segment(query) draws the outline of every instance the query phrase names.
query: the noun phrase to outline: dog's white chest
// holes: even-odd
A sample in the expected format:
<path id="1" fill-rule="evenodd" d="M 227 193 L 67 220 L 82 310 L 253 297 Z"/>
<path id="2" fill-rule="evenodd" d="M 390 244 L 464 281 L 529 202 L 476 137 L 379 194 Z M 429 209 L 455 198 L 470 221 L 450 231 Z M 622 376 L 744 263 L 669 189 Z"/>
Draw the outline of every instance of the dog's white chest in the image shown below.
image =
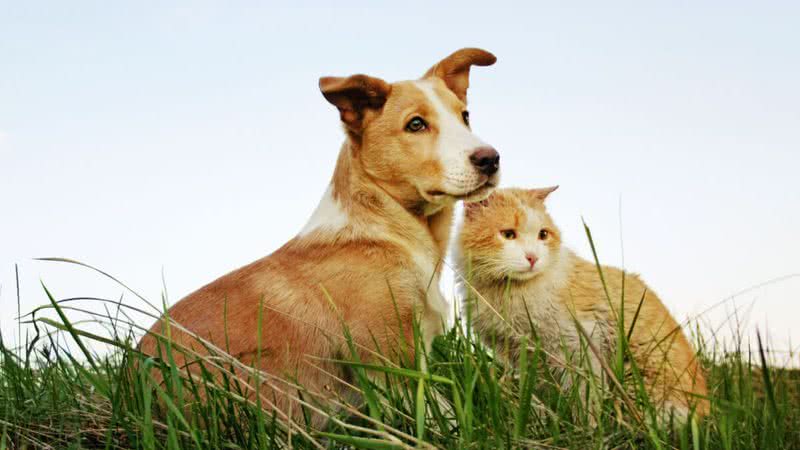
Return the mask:
<path id="1" fill-rule="evenodd" d="M 423 304 L 420 309 L 421 314 L 420 319 L 420 323 L 425 341 L 428 348 L 434 337 L 442 333 L 447 321 L 450 305 L 445 298 L 440 289 L 440 276 L 436 262 L 430 257 L 420 254 L 414 254 L 413 259 L 416 266 L 419 279 L 418 280 L 422 285 L 424 292 Z"/>

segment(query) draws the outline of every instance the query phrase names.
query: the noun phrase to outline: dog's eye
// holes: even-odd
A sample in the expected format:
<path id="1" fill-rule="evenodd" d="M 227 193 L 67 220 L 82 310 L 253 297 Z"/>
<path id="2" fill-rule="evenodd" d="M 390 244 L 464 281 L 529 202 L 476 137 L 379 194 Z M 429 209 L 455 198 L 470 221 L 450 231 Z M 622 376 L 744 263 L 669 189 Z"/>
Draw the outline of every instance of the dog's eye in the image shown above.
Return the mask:
<path id="1" fill-rule="evenodd" d="M 516 231 L 512 229 L 509 229 L 505 230 L 501 230 L 501 234 L 504 238 L 508 240 L 512 240 L 516 238 L 517 236 Z"/>
<path id="2" fill-rule="evenodd" d="M 427 128 L 427 123 L 420 117 L 414 117 L 407 123 L 405 129 L 410 132 L 418 132 L 423 130 Z"/>
<path id="3" fill-rule="evenodd" d="M 550 232 L 546 229 L 541 229 L 538 236 L 540 240 L 545 240 L 550 236 Z"/>
<path id="4" fill-rule="evenodd" d="M 469 116 L 469 112 L 467 111 L 463 111 L 462 114 L 462 118 L 466 126 L 470 126 Z"/>

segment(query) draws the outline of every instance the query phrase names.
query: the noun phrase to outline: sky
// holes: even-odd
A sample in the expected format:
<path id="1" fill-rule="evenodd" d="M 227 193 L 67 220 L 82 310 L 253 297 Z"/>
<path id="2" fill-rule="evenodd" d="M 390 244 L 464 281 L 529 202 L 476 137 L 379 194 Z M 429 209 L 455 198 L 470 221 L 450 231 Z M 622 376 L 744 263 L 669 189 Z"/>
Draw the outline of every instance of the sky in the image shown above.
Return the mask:
<path id="1" fill-rule="evenodd" d="M 103 269 L 158 304 L 165 285 L 170 303 L 229 271 L 272 252 L 300 230 L 327 186 L 343 136 L 335 109 L 322 98 L 316 85 L 320 76 L 365 73 L 391 81 L 419 78 L 430 65 L 458 48 L 477 45 L 497 55 L 497 65 L 472 70 L 469 104 L 474 132 L 501 151 L 503 186 L 562 186 L 547 202 L 569 245 L 583 256 L 591 255 L 582 220 L 591 228 L 601 260 L 641 274 L 679 320 L 695 318 L 727 340 L 739 322 L 749 337 L 758 328 L 777 352 L 795 349 L 800 341 L 800 207 L 800 3 L 796 2 L 559 2 L 384 2 L 295 2 L 292 8 L 260 2 L 3 2 L 0 14 L 0 328 L 7 343 L 18 339 L 15 267 L 19 270 L 21 312 L 48 302 L 42 283 L 58 298 L 74 296 L 120 297 L 122 288 L 90 270 L 61 263 L 35 261 L 36 257 L 69 257 Z M 447 276 L 444 291 L 453 292 Z"/>

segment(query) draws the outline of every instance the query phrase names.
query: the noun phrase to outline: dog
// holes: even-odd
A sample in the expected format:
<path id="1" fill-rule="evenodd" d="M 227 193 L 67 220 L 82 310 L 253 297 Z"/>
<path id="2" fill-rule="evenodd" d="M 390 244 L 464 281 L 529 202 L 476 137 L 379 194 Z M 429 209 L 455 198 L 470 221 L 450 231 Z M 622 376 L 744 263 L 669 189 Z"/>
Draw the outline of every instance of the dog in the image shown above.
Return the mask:
<path id="1" fill-rule="evenodd" d="M 171 323 L 180 324 L 166 329 L 166 319 L 159 320 L 138 345 L 143 354 L 157 355 L 166 330 L 176 345 L 202 356 L 216 346 L 246 364 L 287 382 L 281 390 L 274 382 L 256 389 L 284 419 L 302 417 L 295 390 L 302 387 L 305 398 L 326 393 L 342 396 L 352 395 L 347 386 L 354 373 L 335 361 L 355 357 L 362 361 L 375 361 L 379 354 L 396 363 L 414 361 L 414 331 L 416 322 L 426 349 L 441 332 L 449 307 L 438 286 L 456 201 L 479 201 L 487 197 L 499 181 L 499 153 L 471 132 L 466 104 L 471 66 L 489 66 L 497 60 L 493 54 L 480 49 L 464 48 L 439 61 L 418 80 L 390 83 L 378 78 L 360 74 L 347 77 L 323 77 L 318 81 L 323 97 L 337 108 L 346 135 L 331 182 L 307 224 L 296 236 L 272 254 L 221 277 L 182 299 L 167 311 Z M 312 413 L 312 426 L 323 426 L 326 417 Z M 178 365 L 189 364 L 186 355 L 175 354 Z M 355 352 L 343 336 L 344 327 L 351 337 Z"/>

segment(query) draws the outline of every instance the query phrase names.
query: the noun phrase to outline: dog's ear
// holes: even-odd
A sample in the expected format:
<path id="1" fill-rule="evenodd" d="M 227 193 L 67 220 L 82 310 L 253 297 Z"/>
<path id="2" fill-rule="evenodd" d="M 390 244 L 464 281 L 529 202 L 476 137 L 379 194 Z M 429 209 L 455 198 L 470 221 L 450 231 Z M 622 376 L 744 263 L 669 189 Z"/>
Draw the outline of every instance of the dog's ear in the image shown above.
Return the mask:
<path id="1" fill-rule="evenodd" d="M 531 201 L 536 202 L 542 202 L 553 192 L 558 189 L 559 185 L 549 187 L 532 189 L 525 191 Z"/>
<path id="2" fill-rule="evenodd" d="M 488 51 L 476 48 L 465 48 L 456 51 L 436 64 L 427 71 L 423 78 L 437 77 L 443 80 L 450 90 L 453 91 L 462 102 L 466 103 L 466 95 L 469 84 L 469 74 L 471 65 L 486 66 L 493 65 L 496 61 L 496 57 Z"/>
<path id="3" fill-rule="evenodd" d="M 352 131 L 357 133 L 361 131 L 364 125 L 363 121 L 365 113 L 368 109 L 377 110 L 382 108 L 391 90 L 391 85 L 381 79 L 359 74 L 346 77 L 320 77 L 319 86 L 324 97 L 332 104 L 338 108 L 342 122 Z"/>

